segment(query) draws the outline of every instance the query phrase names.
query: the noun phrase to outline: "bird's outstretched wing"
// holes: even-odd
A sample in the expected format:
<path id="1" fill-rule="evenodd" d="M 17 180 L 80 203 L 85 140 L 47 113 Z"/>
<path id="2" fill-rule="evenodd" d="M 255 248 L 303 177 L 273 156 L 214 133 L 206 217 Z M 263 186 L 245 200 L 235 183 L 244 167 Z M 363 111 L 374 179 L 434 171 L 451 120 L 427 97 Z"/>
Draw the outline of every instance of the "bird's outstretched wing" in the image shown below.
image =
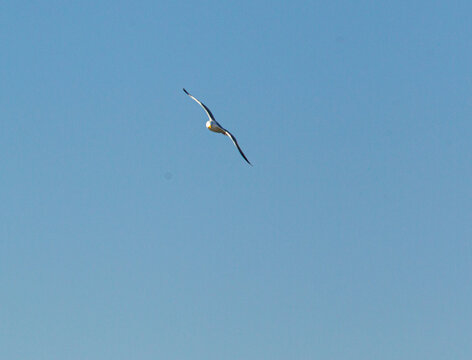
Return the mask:
<path id="1" fill-rule="evenodd" d="M 207 114 L 209 118 L 209 119 L 214 121 L 221 127 L 207 106 L 204 105 L 204 104 L 189 93 L 187 92 L 185 88 L 183 88 L 183 91 L 190 97 L 200 105 L 204 109 Z"/>
<path id="2" fill-rule="evenodd" d="M 240 153 L 244 159 L 245 159 L 248 164 L 252 166 L 252 165 L 249 160 L 248 160 L 238 144 L 237 140 L 236 139 L 230 132 L 226 130 L 226 134 L 232 141 L 237 148 Z"/>

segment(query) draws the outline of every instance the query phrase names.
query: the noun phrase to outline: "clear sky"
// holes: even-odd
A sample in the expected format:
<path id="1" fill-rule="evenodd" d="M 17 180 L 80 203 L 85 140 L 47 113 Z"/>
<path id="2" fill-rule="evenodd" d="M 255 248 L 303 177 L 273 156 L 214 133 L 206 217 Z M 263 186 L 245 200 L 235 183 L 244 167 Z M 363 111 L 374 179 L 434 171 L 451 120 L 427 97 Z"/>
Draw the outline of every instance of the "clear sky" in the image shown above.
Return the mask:
<path id="1" fill-rule="evenodd" d="M 472 34 L 470 1 L 156 1 L 5 1 L 0 4 L 0 358 L 9 360 L 226 359 L 444 359 L 472 359 Z M 207 131 L 205 112 L 182 92 L 183 87 L 205 103 L 223 126 L 233 132 L 254 167 L 247 165 L 227 137 Z"/>

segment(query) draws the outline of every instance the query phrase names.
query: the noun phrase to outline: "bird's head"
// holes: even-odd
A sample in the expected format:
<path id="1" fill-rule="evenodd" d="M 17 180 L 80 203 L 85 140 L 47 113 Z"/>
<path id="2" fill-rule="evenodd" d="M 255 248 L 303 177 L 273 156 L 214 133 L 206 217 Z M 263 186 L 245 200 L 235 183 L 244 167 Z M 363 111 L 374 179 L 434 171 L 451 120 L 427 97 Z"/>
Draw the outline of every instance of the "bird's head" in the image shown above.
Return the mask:
<path id="1" fill-rule="evenodd" d="M 211 129 L 212 125 L 211 119 L 210 121 L 209 119 L 206 123 L 206 127 L 209 129 Z"/>

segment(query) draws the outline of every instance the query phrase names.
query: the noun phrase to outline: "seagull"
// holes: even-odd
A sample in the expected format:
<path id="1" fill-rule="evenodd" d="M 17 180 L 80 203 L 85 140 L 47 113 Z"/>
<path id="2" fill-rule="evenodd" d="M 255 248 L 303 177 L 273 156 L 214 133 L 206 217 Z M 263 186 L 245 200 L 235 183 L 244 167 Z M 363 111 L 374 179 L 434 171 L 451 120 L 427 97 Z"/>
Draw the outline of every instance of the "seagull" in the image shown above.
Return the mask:
<path id="1" fill-rule="evenodd" d="M 225 135 L 229 137 L 237 148 L 242 156 L 248 164 L 252 166 L 249 160 L 248 160 L 239 146 L 237 141 L 235 137 L 227 130 L 222 127 L 215 119 L 209 108 L 189 93 L 188 93 L 184 87 L 183 90 L 186 94 L 200 105 L 205 111 L 209 118 L 209 119 L 206 123 L 206 127 L 211 131 Z"/>

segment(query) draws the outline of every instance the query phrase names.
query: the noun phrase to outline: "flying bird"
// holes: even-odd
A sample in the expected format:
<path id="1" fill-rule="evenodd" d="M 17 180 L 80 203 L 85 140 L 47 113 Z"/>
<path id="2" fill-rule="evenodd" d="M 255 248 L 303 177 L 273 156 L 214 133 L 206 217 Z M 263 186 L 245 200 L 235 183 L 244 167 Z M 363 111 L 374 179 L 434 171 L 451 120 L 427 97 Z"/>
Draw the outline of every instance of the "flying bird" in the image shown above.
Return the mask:
<path id="1" fill-rule="evenodd" d="M 252 165 L 243 152 L 240 147 L 235 137 L 227 130 L 222 127 L 215 119 L 209 108 L 189 93 L 188 93 L 185 88 L 183 90 L 187 95 L 198 103 L 205 111 L 209 118 L 209 119 L 206 123 L 206 127 L 211 131 L 225 135 L 229 137 L 237 148 L 240 153 L 245 160 L 248 164 Z"/>

